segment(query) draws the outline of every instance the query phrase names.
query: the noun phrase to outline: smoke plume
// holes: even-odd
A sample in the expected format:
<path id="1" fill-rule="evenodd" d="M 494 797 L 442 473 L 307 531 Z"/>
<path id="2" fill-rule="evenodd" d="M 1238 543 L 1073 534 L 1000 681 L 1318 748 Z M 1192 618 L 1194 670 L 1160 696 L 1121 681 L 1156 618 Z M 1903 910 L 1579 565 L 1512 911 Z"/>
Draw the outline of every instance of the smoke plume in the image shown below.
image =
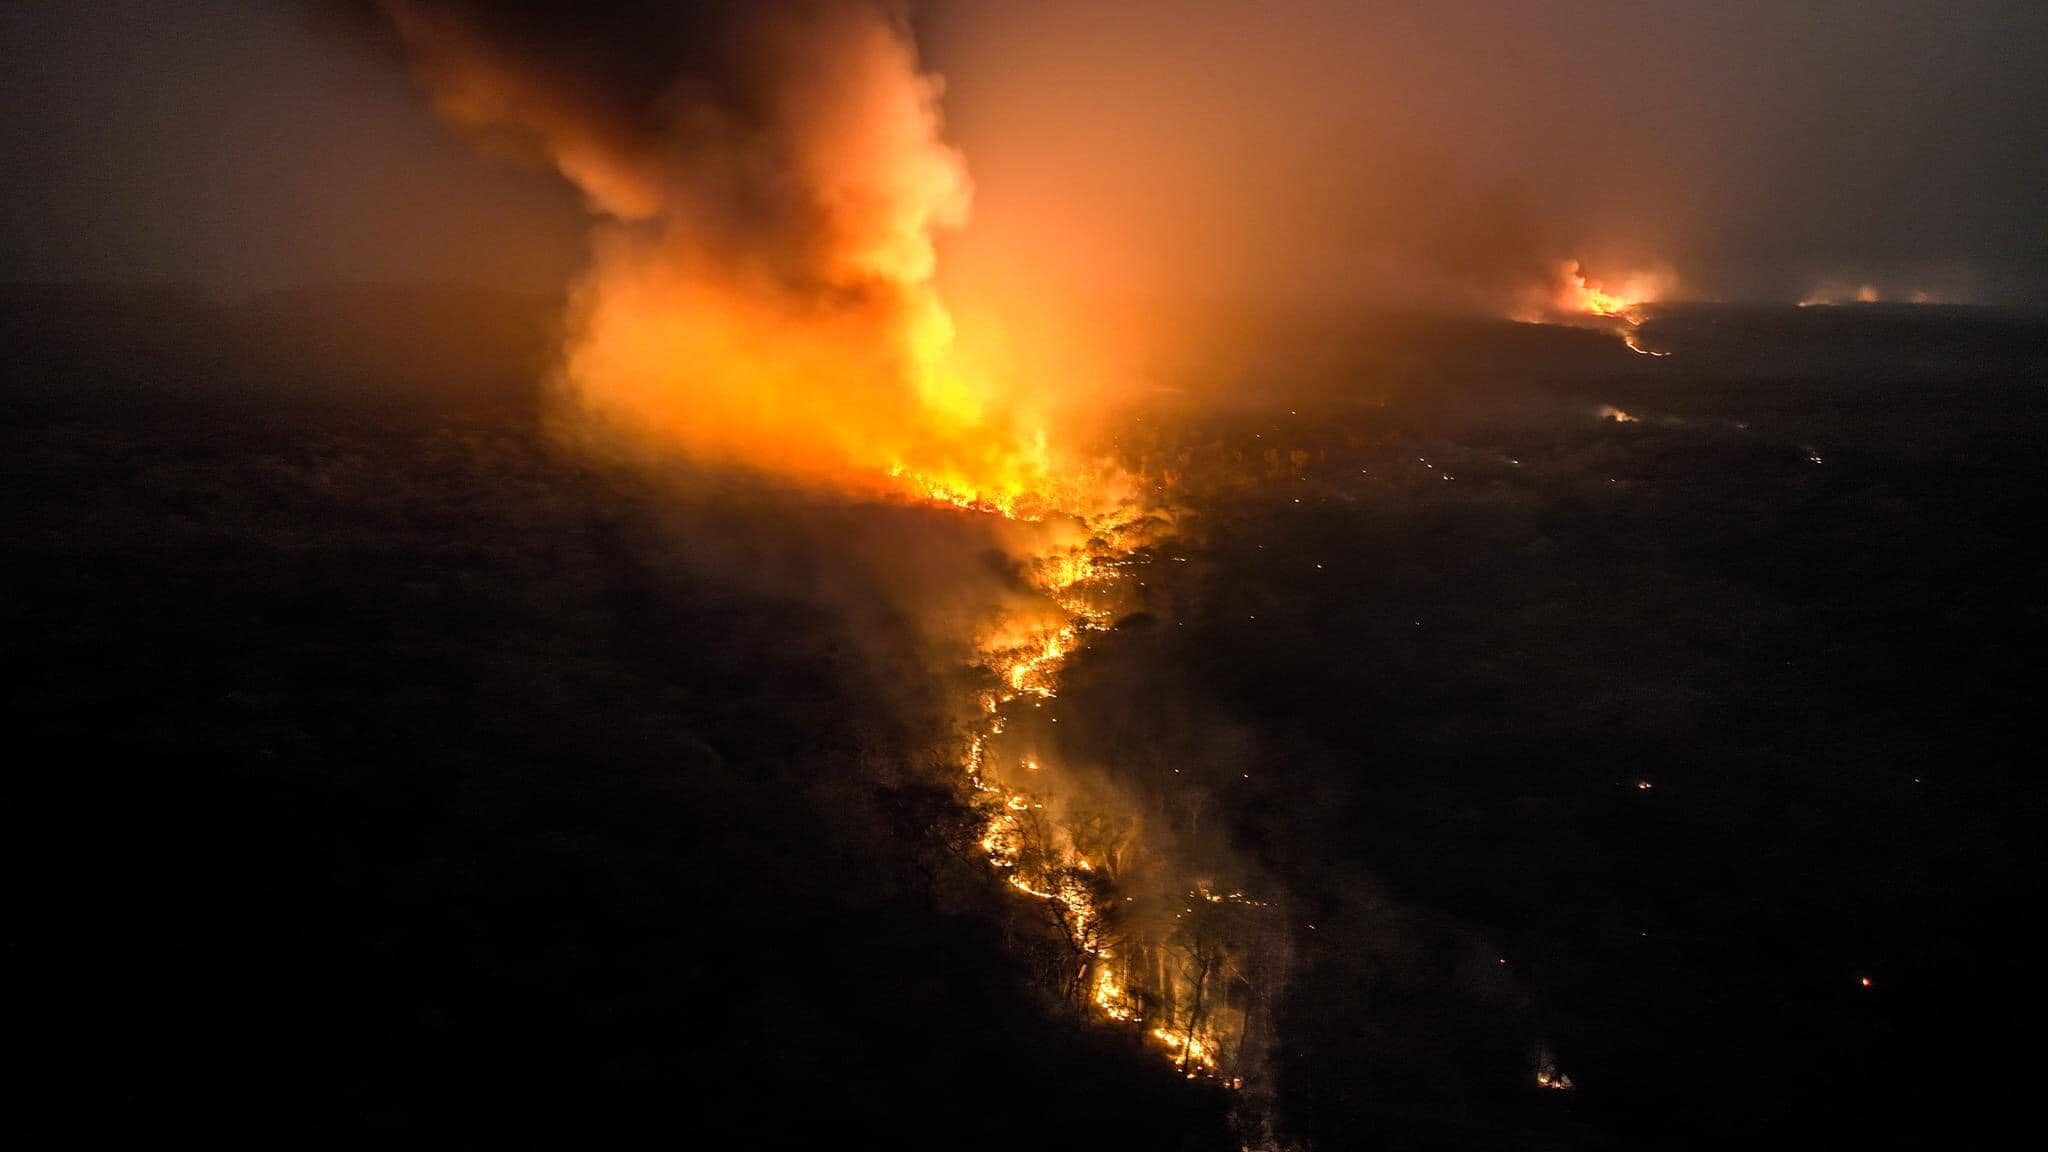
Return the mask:
<path id="1" fill-rule="evenodd" d="M 869 486 L 1002 507 L 1046 494 L 1052 467 L 1039 414 L 999 375 L 967 361 L 935 286 L 935 236 L 965 222 L 972 190 L 963 159 L 942 137 L 939 78 L 922 71 L 903 11 L 872 0 L 775 0 L 759 4 L 629 2 L 594 11 L 575 3 L 484 4 L 467 0 L 383 0 L 380 12 L 442 114 L 492 148 L 544 160 L 578 187 L 596 219 L 591 265 L 575 295 L 562 377 L 586 416 L 660 446 L 808 480 Z"/>

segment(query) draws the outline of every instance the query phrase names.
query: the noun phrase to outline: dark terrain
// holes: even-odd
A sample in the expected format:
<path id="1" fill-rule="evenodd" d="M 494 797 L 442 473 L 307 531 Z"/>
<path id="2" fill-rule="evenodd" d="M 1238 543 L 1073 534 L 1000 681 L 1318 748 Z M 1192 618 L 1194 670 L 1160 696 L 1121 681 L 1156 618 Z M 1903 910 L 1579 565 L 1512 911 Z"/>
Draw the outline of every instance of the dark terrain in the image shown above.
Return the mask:
<path id="1" fill-rule="evenodd" d="M 890 651 L 790 581 L 752 579 L 755 554 L 803 552 L 713 499 L 679 509 L 645 479 L 558 448 L 536 422 L 555 302 L 401 289 L 292 293 L 229 309 L 168 291 L 19 289 L 6 292 L 6 632 L 20 684 L 8 695 L 28 916 L 11 935 L 38 1025 L 23 1045 L 43 1139 L 85 1144 L 136 1131 L 172 1145 L 228 1129 L 292 1144 L 417 1134 L 604 1142 L 621 1133 L 745 1147 L 1232 1148 L 1213 1093 L 1046 1003 L 1007 940 L 1003 907 L 934 899 L 922 832 L 946 802 L 871 766 L 926 755 L 938 705 L 875 667 Z M 1717 1148 L 1791 1137 L 1973 1140 L 2020 1107 L 2033 1073 L 2030 918 L 2043 874 L 2034 681 L 2045 630 L 2034 536 L 2048 511 L 2048 331 L 2038 319 L 1966 310 L 1677 311 L 1649 328 L 1671 359 L 1636 358 L 1597 333 L 1445 322 L 1331 335 L 1362 350 L 1341 379 L 1239 381 L 1228 405 L 1150 412 L 1122 443 L 1134 463 L 1177 471 L 1192 527 L 1146 565 L 1146 608 L 1073 661 L 1064 693 L 1074 747 L 1140 772 L 1185 766 L 1282 891 L 1297 954 L 1275 1074 L 1280 1131 L 1323 1148 Z M 1547 1055 L 1575 1090 L 1537 1087 Z"/>
<path id="2" fill-rule="evenodd" d="M 173 294 L 76 290 L 9 299 L 5 632 L 20 681 L 8 699 L 29 916 L 10 935 L 36 1022 L 25 1056 L 36 1141 L 96 1146 L 119 1134 L 177 1146 L 234 1133 L 282 1145 L 439 1136 L 577 1146 L 654 1139 L 694 1147 L 1228 1147 L 1218 1103 L 1121 1038 L 1088 1031 L 1052 1011 L 1004 942 L 1002 908 L 941 913 L 917 838 L 938 798 L 875 780 L 865 761 L 919 755 L 930 732 L 904 728 L 838 624 L 814 604 L 764 586 L 738 557 L 763 546 L 716 508 L 676 508 L 638 479 L 569 456 L 537 430 L 534 384 L 546 359 L 553 303 L 463 294 L 352 290 L 274 298 L 229 311 Z"/>
<path id="3" fill-rule="evenodd" d="M 1988 1135 L 2021 1106 L 2038 1062 L 2021 1054 L 2038 1025 L 2029 908 L 2043 889 L 2037 678 L 2048 635 L 2039 531 L 2048 512 L 2048 323 L 1989 311 L 1895 308 L 1746 310 L 1676 309 L 1645 333 L 1675 357 L 1635 358 L 1595 335 L 1448 325 L 1406 343 L 1367 332 L 1353 389 L 1281 384 L 1237 411 L 1160 416 L 1130 449 L 1181 465 L 1200 516 L 1181 558 L 1150 569 L 1151 619 L 1089 652 L 1071 676 L 1070 700 L 1106 702 L 1132 690 L 1172 702 L 1143 743 L 1179 741 L 1295 905 L 1299 955 L 1279 1070 L 1284 1126 L 1324 1147 L 1731 1147 L 1810 1136 L 1833 1144 Z M 1218 765 L 1202 742 L 1248 730 L 1254 751 Z M 1576 1090 L 1552 1093 L 1533 1082 L 1547 1050 Z"/>

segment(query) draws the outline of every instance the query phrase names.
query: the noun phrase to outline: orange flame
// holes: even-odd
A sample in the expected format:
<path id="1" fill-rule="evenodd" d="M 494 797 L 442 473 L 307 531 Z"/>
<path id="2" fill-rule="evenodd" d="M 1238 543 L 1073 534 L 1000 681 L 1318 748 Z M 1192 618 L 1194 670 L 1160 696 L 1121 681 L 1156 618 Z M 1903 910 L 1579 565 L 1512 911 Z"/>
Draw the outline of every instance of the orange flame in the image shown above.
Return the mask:
<path id="1" fill-rule="evenodd" d="M 1026 516 L 1092 499 L 1086 470 L 1048 444 L 1044 404 L 999 362 L 964 349 L 936 284 L 938 235 L 965 225 L 972 189 L 963 157 L 943 140 L 939 78 L 922 70 L 908 29 L 891 4 L 799 5 L 720 18 L 739 27 L 749 58 L 742 97 L 721 96 L 722 85 L 675 85 L 646 116 L 621 115 L 605 84 L 574 52 L 544 59 L 504 40 L 480 9 L 383 0 L 442 113 L 462 125 L 523 136 L 584 194 L 599 223 L 591 265 L 576 294 L 561 377 L 567 393 L 598 426 L 655 447 L 824 485 Z"/>
<path id="2" fill-rule="evenodd" d="M 1548 314 L 1548 318 L 1577 316 L 1617 318 L 1632 324 L 1642 323 L 1644 306 L 1668 296 L 1674 279 L 1668 272 L 1640 272 L 1612 284 L 1588 276 L 1581 261 L 1571 260 L 1559 264 L 1555 281 L 1546 290 L 1537 311 Z"/>

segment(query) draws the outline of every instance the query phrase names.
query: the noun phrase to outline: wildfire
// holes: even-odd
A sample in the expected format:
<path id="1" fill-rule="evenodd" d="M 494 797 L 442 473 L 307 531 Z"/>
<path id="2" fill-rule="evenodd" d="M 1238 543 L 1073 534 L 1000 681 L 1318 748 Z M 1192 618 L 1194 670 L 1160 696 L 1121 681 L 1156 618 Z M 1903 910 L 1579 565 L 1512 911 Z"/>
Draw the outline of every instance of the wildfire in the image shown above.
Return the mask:
<path id="1" fill-rule="evenodd" d="M 1941 296 L 1925 290 L 1916 290 L 1888 295 L 1874 284 L 1864 283 L 1852 285 L 1832 282 L 1821 285 L 1797 302 L 1801 308 L 1880 303 L 1930 305 L 1948 302 Z"/>
<path id="2" fill-rule="evenodd" d="M 958 766 L 982 817 L 976 846 L 1009 891 L 1040 905 L 1072 951 L 1079 970 L 1073 994 L 1105 1023 L 1132 1027 L 1188 1078 L 1213 1078 L 1231 1088 L 1243 1087 L 1244 1044 L 1221 1011 L 1207 1009 L 1207 1002 L 1226 996 L 1221 986 L 1243 975 L 1226 978 L 1224 952 L 1180 912 L 1164 927 L 1141 933 L 1123 919 L 1133 896 L 1117 897 L 1116 849 L 1104 856 L 1089 848 L 1061 798 L 1059 765 L 1029 743 L 1040 708 L 1057 699 L 1061 669 L 1113 617 L 1112 605 L 1133 591 L 1127 573 L 1147 538 L 1148 508 L 1126 503 L 1107 513 L 1075 518 L 1082 530 L 1061 544 L 1055 535 L 1022 563 L 1029 585 L 1057 610 L 1052 616 L 1013 611 L 990 624 L 974 658 L 993 685 L 975 695 Z M 1202 880 L 1186 894 L 1208 906 L 1236 907 L 1253 916 L 1267 905 L 1236 889 L 1217 889 Z M 965 504 L 941 494 L 926 494 L 931 503 L 1023 520 L 1032 514 L 1020 506 Z M 1234 1049 L 1236 1066 L 1226 1070 L 1220 1054 Z"/>
<path id="3" fill-rule="evenodd" d="M 1107 955 L 1104 962 L 1097 964 L 1095 982 L 1091 998 L 1097 1009 L 1107 1018 L 1121 1022 L 1129 1022 L 1137 1019 L 1137 1010 L 1127 997 L 1125 989 L 1115 970 L 1107 963 Z"/>
<path id="4" fill-rule="evenodd" d="M 1216 1075 L 1226 1032 L 1203 1012 L 1221 993 L 1223 946 L 1171 926 L 1125 934 L 1108 896 L 1119 875 L 1117 850 L 1099 851 L 1063 809 L 1057 764 L 1030 753 L 1028 715 L 1055 700 L 1063 665 L 1101 629 L 1158 512 L 1132 495 L 1143 487 L 1046 433 L 1063 424 L 1047 378 L 1023 379 L 997 337 L 966 341 L 937 285 L 938 237 L 965 224 L 972 188 L 962 156 L 943 140 L 939 78 L 925 72 L 894 3 L 650 6 L 650 28 L 594 39 L 568 17 L 502 20 L 484 3 L 382 0 L 425 85 L 446 118 L 542 156 L 583 193 L 594 218 L 591 263 L 573 296 L 559 378 L 568 432 L 855 493 L 1040 524 L 1019 560 L 1037 604 L 993 618 L 974 655 L 978 684 L 959 757 L 964 797 L 980 814 L 979 853 L 1012 891 L 1043 906 L 1074 954 L 1071 994 L 1107 1020 L 1145 1030 L 1191 1075 Z M 641 42 L 692 45 L 675 59 L 641 57 Z M 997 329 L 971 313 L 971 334 Z M 1136 838 L 1134 816 L 1115 837 Z"/>
<path id="5" fill-rule="evenodd" d="M 1547 1048 L 1539 1051 L 1535 1079 L 1538 1088 L 1568 1092 L 1576 1088 L 1572 1078 L 1558 1069 L 1556 1059 Z"/>
<path id="6" fill-rule="evenodd" d="M 1155 1028 L 1151 1034 L 1177 1056 L 1184 1055 L 1191 1064 L 1213 1071 L 1217 1065 L 1214 1056 L 1207 1043 L 1192 1035 L 1172 1032 L 1164 1028 Z"/>
<path id="7" fill-rule="evenodd" d="M 1091 507 L 1096 477 L 1047 442 L 1052 413 L 1042 380 L 1027 387 L 992 344 L 966 341 L 937 286 L 937 239 L 965 225 L 973 190 L 963 156 L 944 140 L 939 78 L 923 70 L 908 30 L 890 4 L 675 6 L 649 15 L 643 39 L 592 38 L 570 18 L 503 20 L 482 3 L 381 3 L 440 112 L 453 123 L 529 147 L 580 189 L 595 218 L 591 263 L 573 297 L 559 382 L 575 416 L 602 435 L 837 489 L 941 503 L 1026 519 Z M 670 61 L 641 42 L 705 44 Z M 618 56 L 645 66 L 607 67 Z"/>
<path id="8" fill-rule="evenodd" d="M 1005 677 L 1011 691 L 1009 696 L 1000 699 L 1014 699 L 1017 695 L 1030 694 L 1049 699 L 1056 695 L 1051 676 L 1077 640 L 1079 631 L 1073 626 L 1064 626 L 1033 639 L 1019 654 L 1013 654 L 1009 660 Z"/>
<path id="9" fill-rule="evenodd" d="M 1638 330 L 1648 318 L 1648 306 L 1669 296 L 1676 279 L 1667 271 L 1636 273 L 1621 281 L 1608 282 L 1588 276 L 1581 261 L 1572 260 L 1559 263 L 1553 282 L 1527 293 L 1513 318 L 1524 322 L 1595 327 L 1613 331 L 1626 347 L 1637 354 L 1658 357 L 1669 354 L 1643 345 Z"/>
<path id="10" fill-rule="evenodd" d="M 1559 282 L 1553 303 L 1557 311 L 1604 317 L 1619 317 L 1634 323 L 1640 323 L 1640 306 L 1656 298 L 1654 291 L 1643 286 L 1634 284 L 1609 292 L 1599 280 L 1589 280 L 1580 262 L 1572 261 L 1560 268 Z"/>
<path id="11" fill-rule="evenodd" d="M 1834 284 L 1824 285 L 1800 300 L 1797 305 L 1802 308 L 1834 306 L 1845 303 L 1872 304 L 1881 302 L 1883 298 L 1879 290 L 1873 285 L 1866 283 L 1850 288 Z M 1924 293 L 1916 293 L 1915 302 L 1923 302 Z"/>

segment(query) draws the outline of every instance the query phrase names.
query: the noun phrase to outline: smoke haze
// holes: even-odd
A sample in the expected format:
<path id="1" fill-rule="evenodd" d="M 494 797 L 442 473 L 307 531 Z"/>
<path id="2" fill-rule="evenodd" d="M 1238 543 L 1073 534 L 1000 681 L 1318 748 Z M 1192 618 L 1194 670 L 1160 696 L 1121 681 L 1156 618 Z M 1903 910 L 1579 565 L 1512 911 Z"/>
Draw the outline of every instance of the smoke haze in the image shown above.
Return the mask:
<path id="1" fill-rule="evenodd" d="M 1921 290 L 1946 300 L 2038 302 L 2044 286 L 2048 162 L 2043 151 L 2048 19 L 2038 5 L 2003 3 L 1630 4 L 1328 3 L 1095 5 L 1055 1 L 938 6 L 926 37 L 934 64 L 949 77 L 948 116 L 981 181 L 976 223 L 961 246 L 992 245 L 991 271 L 1026 250 L 1086 289 L 1122 296 L 1387 305 L 1478 303 L 1560 259 L 1581 258 L 1599 276 L 1666 262 L 1695 297 L 1792 301 L 1824 280 L 1889 281 L 1888 299 Z"/>
<path id="2" fill-rule="evenodd" d="M 1225 4 L 952 2 L 918 5 L 918 48 L 946 84 L 947 136 L 974 164 L 975 222 L 949 241 L 941 269 L 960 312 L 1040 296 L 1025 319 L 958 316 L 961 332 L 1025 348 L 1051 371 L 1074 372 L 1115 352 L 1053 354 L 1046 346 L 1079 311 L 1138 321 L 1166 306 L 1279 298 L 1298 303 L 1488 304 L 1502 276 L 1576 257 L 1601 276 L 1660 261 L 1676 269 L 1689 296 L 1797 301 L 1829 284 L 1870 285 L 1886 299 L 2038 304 L 2048 290 L 2048 165 L 2043 148 L 2048 13 L 2031 3 L 1636 4 Z M 576 198 L 541 169 L 493 164 L 437 131 L 391 61 L 338 49 L 325 21 L 282 10 L 192 0 L 178 4 L 14 5 L 4 16 L 5 261 L 13 279 L 184 279 L 231 291 L 343 279 L 457 279 L 536 289 L 560 285 L 583 259 Z M 659 69 L 702 70 L 718 39 L 648 34 L 628 38 L 643 55 L 582 95 L 611 110 Z M 494 36 L 554 27 L 546 4 L 494 10 Z M 632 6 L 568 33 L 579 48 L 644 16 Z M 710 19 L 704 6 L 685 6 L 670 30 Z M 749 98 L 724 65 L 724 97 Z"/>

